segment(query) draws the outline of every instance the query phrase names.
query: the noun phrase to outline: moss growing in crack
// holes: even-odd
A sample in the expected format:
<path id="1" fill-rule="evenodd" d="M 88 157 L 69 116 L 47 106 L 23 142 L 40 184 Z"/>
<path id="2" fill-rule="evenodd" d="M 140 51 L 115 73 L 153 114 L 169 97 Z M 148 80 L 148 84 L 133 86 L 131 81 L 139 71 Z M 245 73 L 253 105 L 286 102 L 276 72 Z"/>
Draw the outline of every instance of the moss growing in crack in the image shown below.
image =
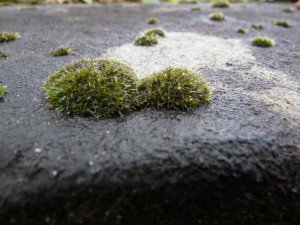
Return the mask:
<path id="1" fill-rule="evenodd" d="M 254 46 L 263 47 L 271 47 L 275 45 L 275 42 L 271 39 L 267 37 L 256 37 L 258 38 L 254 38 L 252 41 L 252 43 Z"/>
<path id="2" fill-rule="evenodd" d="M 286 13 L 294 13 L 294 9 L 290 7 L 285 7 L 287 8 L 283 8 L 282 11 Z"/>
<path id="3" fill-rule="evenodd" d="M 226 0 L 215 0 L 214 2 L 213 0 L 211 4 L 213 8 L 229 8 L 230 6 L 230 2 Z"/>
<path id="4" fill-rule="evenodd" d="M 158 40 L 156 36 L 152 35 L 145 35 L 138 37 L 135 41 L 135 45 L 138 46 L 152 46 L 157 44 L 158 42 Z"/>
<path id="5" fill-rule="evenodd" d="M 191 10 L 194 11 L 201 11 L 201 8 L 199 7 L 192 7 Z"/>
<path id="6" fill-rule="evenodd" d="M 210 19 L 214 21 L 222 21 L 226 19 L 223 13 L 219 12 L 214 12 L 216 13 L 211 13 L 209 16 Z"/>
<path id="7" fill-rule="evenodd" d="M 149 24 L 153 25 L 158 23 L 158 19 L 156 18 L 151 18 L 148 20 L 148 24 Z"/>
<path id="8" fill-rule="evenodd" d="M 0 85 L 0 98 L 3 98 L 4 94 L 5 96 L 7 86 L 4 86 Z"/>
<path id="9" fill-rule="evenodd" d="M 0 32 L 0 43 L 12 41 L 17 39 L 21 37 L 20 36 L 18 33 L 16 33 Z"/>
<path id="10" fill-rule="evenodd" d="M 163 29 L 159 28 L 155 28 L 145 31 L 144 35 L 146 36 L 150 36 L 152 35 L 156 36 L 165 37 L 165 31 Z"/>
<path id="11" fill-rule="evenodd" d="M 287 21 L 277 20 L 273 20 L 273 22 L 272 20 L 273 24 L 278 26 L 285 27 L 286 28 L 291 27 L 289 23 Z"/>
<path id="12" fill-rule="evenodd" d="M 0 58 L 7 58 L 9 55 L 7 53 L 0 50 Z"/>
<path id="13" fill-rule="evenodd" d="M 262 30 L 264 28 L 263 25 L 256 23 L 254 23 L 250 26 L 253 28 L 258 30 Z"/>
<path id="14" fill-rule="evenodd" d="M 52 56 L 56 57 L 61 56 L 65 56 L 70 54 L 71 52 L 71 50 L 67 48 L 66 49 L 63 45 L 61 46 L 56 50 L 54 50 L 50 52 Z"/>
<path id="15" fill-rule="evenodd" d="M 184 68 L 179 68 L 169 67 L 161 71 L 154 73 L 143 79 L 139 82 L 138 86 L 138 90 L 140 94 L 142 100 L 145 106 L 153 107 L 159 109 L 163 108 L 170 109 L 177 109 L 186 110 L 200 105 L 210 100 L 210 90 L 206 82 L 200 75 L 193 72 L 189 70 Z"/>
<path id="16" fill-rule="evenodd" d="M 49 101 L 50 105 L 60 111 L 68 114 L 72 114 L 82 116 L 93 116 L 97 118 L 107 118 L 121 115 L 135 109 L 137 105 L 139 105 L 136 88 L 137 79 L 133 70 L 126 65 L 116 60 L 105 59 L 95 60 L 90 60 L 84 59 L 72 63 L 72 64 L 65 66 L 53 74 L 49 76 L 43 87 L 46 97 Z"/>
<path id="17" fill-rule="evenodd" d="M 239 28 L 237 31 L 237 33 L 244 34 L 248 34 L 249 31 L 247 29 Z"/>

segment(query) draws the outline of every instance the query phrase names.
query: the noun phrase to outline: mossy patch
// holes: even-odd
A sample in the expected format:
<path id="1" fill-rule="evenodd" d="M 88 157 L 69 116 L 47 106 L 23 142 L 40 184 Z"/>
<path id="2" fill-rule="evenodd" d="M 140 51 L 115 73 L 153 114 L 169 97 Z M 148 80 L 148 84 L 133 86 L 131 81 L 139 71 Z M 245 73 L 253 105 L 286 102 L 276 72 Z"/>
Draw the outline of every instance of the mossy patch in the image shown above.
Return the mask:
<path id="1" fill-rule="evenodd" d="M 136 89 L 137 81 L 136 75 L 132 69 L 126 65 L 116 60 L 105 59 L 93 60 L 82 59 L 65 66 L 53 74 L 49 76 L 43 87 L 46 97 L 49 101 L 50 105 L 60 111 L 68 114 L 72 114 L 82 116 L 93 116 L 97 118 L 107 118 L 121 115 L 134 110 L 139 103 Z"/>
<path id="2" fill-rule="evenodd" d="M 7 53 L 0 50 L 0 58 L 7 58 L 9 55 Z"/>
<path id="3" fill-rule="evenodd" d="M 0 85 L 0 98 L 3 98 L 4 94 L 5 96 L 7 86 L 4 86 Z"/>
<path id="4" fill-rule="evenodd" d="M 144 35 L 149 35 L 149 36 L 153 35 L 156 36 L 165 37 L 165 31 L 161 28 L 155 28 L 145 31 Z"/>
<path id="5" fill-rule="evenodd" d="M 237 31 L 237 33 L 244 34 L 248 34 L 249 30 L 248 32 L 248 29 L 239 28 Z"/>
<path id="6" fill-rule="evenodd" d="M 294 9 L 290 7 L 285 7 L 287 8 L 283 8 L 282 11 L 286 13 L 294 13 Z"/>
<path id="7" fill-rule="evenodd" d="M 159 109 L 163 108 L 170 109 L 177 109 L 186 110 L 200 105 L 210 100 L 210 90 L 206 82 L 200 75 L 193 72 L 189 70 L 184 68 L 179 68 L 169 67 L 159 72 L 156 72 L 146 77 L 139 82 L 138 86 L 138 90 L 143 101 L 145 106 L 153 107 Z"/>
<path id="8" fill-rule="evenodd" d="M 257 37 L 252 40 L 252 45 L 260 47 L 271 47 L 275 45 L 275 42 L 271 39 L 267 37 Z"/>
<path id="9" fill-rule="evenodd" d="M 0 43 L 13 41 L 21 37 L 20 36 L 18 33 L 0 32 L 0 33 Z"/>
<path id="10" fill-rule="evenodd" d="M 250 26 L 253 28 L 259 30 L 261 30 L 265 27 L 263 25 L 256 23 L 254 23 Z"/>
<path id="11" fill-rule="evenodd" d="M 279 26 L 287 28 L 291 27 L 289 23 L 287 21 L 277 20 L 273 20 L 273 22 L 272 20 L 273 24 Z"/>
<path id="12" fill-rule="evenodd" d="M 201 11 L 201 8 L 199 7 L 192 7 L 191 10 L 194 11 Z"/>
<path id="13" fill-rule="evenodd" d="M 226 19 L 223 13 L 219 12 L 213 12 L 215 13 L 211 13 L 209 16 L 210 20 L 217 21 L 224 21 Z"/>
<path id="14" fill-rule="evenodd" d="M 65 56 L 70 54 L 71 52 L 71 50 L 67 48 L 66 49 L 63 45 L 61 46 L 56 50 L 51 51 L 50 54 L 55 57 L 61 56 Z"/>
<path id="15" fill-rule="evenodd" d="M 152 35 L 145 35 L 138 37 L 135 41 L 135 45 L 138 46 L 152 46 L 157 44 L 158 42 L 158 38 L 156 36 Z"/>
<path id="16" fill-rule="evenodd" d="M 229 8 L 230 6 L 230 2 L 226 0 L 215 0 L 214 2 L 213 0 L 211 4 L 213 8 Z"/>
<path id="17" fill-rule="evenodd" d="M 22 6 L 18 9 L 21 11 L 32 10 L 36 10 L 39 9 L 35 6 Z"/>
<path id="18" fill-rule="evenodd" d="M 153 25 L 158 23 L 158 19 L 156 18 L 149 18 L 148 23 L 149 24 Z"/>

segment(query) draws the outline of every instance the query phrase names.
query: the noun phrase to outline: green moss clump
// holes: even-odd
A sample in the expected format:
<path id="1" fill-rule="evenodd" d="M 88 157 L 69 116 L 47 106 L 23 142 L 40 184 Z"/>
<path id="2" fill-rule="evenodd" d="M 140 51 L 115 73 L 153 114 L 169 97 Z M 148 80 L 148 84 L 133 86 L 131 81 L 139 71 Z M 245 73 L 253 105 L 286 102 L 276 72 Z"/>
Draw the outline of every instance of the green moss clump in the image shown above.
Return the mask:
<path id="1" fill-rule="evenodd" d="M 213 1 L 212 4 L 211 4 L 213 8 L 229 8 L 230 6 L 230 2 L 226 0 L 215 0 L 217 1 Z"/>
<path id="2" fill-rule="evenodd" d="M 254 23 L 250 26 L 253 28 L 258 30 L 262 30 L 264 28 L 263 25 L 256 23 Z"/>
<path id="3" fill-rule="evenodd" d="M 192 7 L 191 10 L 194 11 L 201 11 L 201 8 L 199 7 Z"/>
<path id="4" fill-rule="evenodd" d="M 1 86 L 0 84 L 0 98 L 3 98 L 4 94 L 5 96 L 7 86 Z"/>
<path id="5" fill-rule="evenodd" d="M 219 12 L 214 12 L 216 13 L 211 13 L 209 16 L 210 19 L 214 21 L 222 21 L 226 19 L 223 13 Z"/>
<path id="6" fill-rule="evenodd" d="M 0 58 L 7 58 L 9 55 L 6 53 L 0 50 Z"/>
<path id="7" fill-rule="evenodd" d="M 285 7 L 287 8 L 283 8 L 282 11 L 286 13 L 294 13 L 294 9 L 290 7 Z"/>
<path id="8" fill-rule="evenodd" d="M 61 46 L 56 50 L 54 50 L 50 52 L 52 56 L 56 57 L 61 56 L 69 55 L 71 51 L 72 50 L 65 48 L 63 45 Z"/>
<path id="9" fill-rule="evenodd" d="M 291 27 L 289 23 L 287 21 L 277 20 L 273 20 L 273 22 L 272 20 L 273 24 L 278 26 L 285 27 L 286 28 Z"/>
<path id="10" fill-rule="evenodd" d="M 138 46 L 152 46 L 157 44 L 158 42 L 158 40 L 156 36 L 152 35 L 143 35 L 145 36 L 138 37 L 135 41 L 135 45 Z"/>
<path id="11" fill-rule="evenodd" d="M 237 31 L 237 33 L 244 34 L 248 34 L 249 30 L 248 32 L 248 29 L 239 28 Z"/>
<path id="12" fill-rule="evenodd" d="M 255 38 L 252 40 L 252 44 L 255 46 L 262 47 L 271 47 L 276 44 L 275 43 L 275 42 L 271 39 L 267 37 L 259 37 Z"/>
<path id="13" fill-rule="evenodd" d="M 16 33 L 0 32 L 0 43 L 12 41 L 18 39 L 16 38 L 20 38 L 20 35 L 17 33 Z"/>
<path id="14" fill-rule="evenodd" d="M 39 9 L 35 6 L 29 6 L 25 7 L 27 6 L 23 6 L 19 8 L 20 11 L 31 10 L 36 10 Z"/>
<path id="15" fill-rule="evenodd" d="M 154 73 L 147 77 L 141 80 L 138 85 L 138 90 L 142 99 L 143 99 L 144 105 L 152 107 L 159 109 L 161 108 L 172 109 L 180 109 L 184 110 L 195 107 L 210 100 L 210 90 L 206 82 L 200 75 L 193 72 L 189 70 L 184 68 L 179 68 L 169 67 L 161 71 Z"/>
<path id="16" fill-rule="evenodd" d="M 158 23 L 158 19 L 156 18 L 151 18 L 148 20 L 148 24 L 149 24 L 153 25 Z"/>
<path id="17" fill-rule="evenodd" d="M 153 35 L 156 36 L 165 37 L 165 31 L 163 29 L 159 28 L 155 28 L 145 31 L 144 35 L 149 36 Z"/>
<path id="18" fill-rule="evenodd" d="M 107 118 L 117 116 L 132 111 L 139 105 L 136 88 L 137 83 L 137 79 L 133 70 L 126 65 L 116 60 L 105 59 L 93 60 L 82 59 L 65 66 L 53 74 L 49 76 L 43 87 L 47 99 L 48 99 L 51 106 L 64 113 L 82 116 L 93 116 L 97 118 Z"/>

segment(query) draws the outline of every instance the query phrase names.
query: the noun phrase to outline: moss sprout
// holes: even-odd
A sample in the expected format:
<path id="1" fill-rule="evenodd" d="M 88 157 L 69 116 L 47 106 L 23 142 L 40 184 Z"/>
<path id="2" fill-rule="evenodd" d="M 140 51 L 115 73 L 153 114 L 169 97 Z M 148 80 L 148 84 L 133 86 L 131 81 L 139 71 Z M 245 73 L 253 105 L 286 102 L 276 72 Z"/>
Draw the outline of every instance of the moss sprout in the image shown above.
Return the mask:
<path id="1" fill-rule="evenodd" d="M 272 20 L 273 24 L 279 26 L 287 28 L 291 26 L 290 25 L 287 21 L 277 20 L 273 20 L 273 22 Z"/>
<path id="2" fill-rule="evenodd" d="M 248 34 L 249 30 L 248 32 L 248 29 L 239 28 L 237 31 L 237 33 L 244 34 Z"/>
<path id="3" fill-rule="evenodd" d="M 230 2 L 226 0 L 216 0 L 211 2 L 213 3 L 211 4 L 213 8 L 226 8 L 230 7 Z"/>
<path id="4" fill-rule="evenodd" d="M 3 98 L 4 94 L 5 96 L 7 86 L 4 86 L 0 85 L 0 98 Z"/>
<path id="5" fill-rule="evenodd" d="M 172 109 L 179 109 L 186 110 L 200 105 L 210 100 L 210 90 L 205 81 L 200 75 L 193 72 L 189 70 L 184 68 L 179 68 L 169 67 L 161 71 L 154 73 L 146 77 L 139 82 L 138 86 L 138 90 L 142 99 L 143 99 L 144 105 L 152 107 L 159 109 L 161 108 Z"/>
<path id="6" fill-rule="evenodd" d="M 165 31 L 161 28 L 155 28 L 145 31 L 144 35 L 149 36 L 153 35 L 156 36 L 165 37 Z"/>
<path id="7" fill-rule="evenodd" d="M 158 23 L 158 19 L 156 18 L 151 18 L 148 20 L 148 24 L 149 24 L 153 25 Z"/>
<path id="8" fill-rule="evenodd" d="M 7 58 L 9 55 L 7 53 L 0 50 L 0 58 Z"/>
<path id="9" fill-rule="evenodd" d="M 65 66 L 53 74 L 49 76 L 43 87 L 46 97 L 49 101 L 50 105 L 60 111 L 68 114 L 72 114 L 82 116 L 93 116 L 97 118 L 107 118 L 121 115 L 135 109 L 138 104 L 139 106 L 136 88 L 137 79 L 133 70 L 126 65 L 116 60 L 109 59 L 91 60 L 83 59 Z"/>
<path id="10" fill-rule="evenodd" d="M 286 13 L 294 13 L 294 9 L 290 7 L 285 7 L 287 8 L 283 8 L 282 11 Z"/>
<path id="11" fill-rule="evenodd" d="M 12 41 L 17 39 L 21 37 L 20 36 L 18 33 L 16 33 L 0 32 L 0 43 Z"/>
<path id="12" fill-rule="evenodd" d="M 253 28 L 258 30 L 262 30 L 264 28 L 263 25 L 256 23 L 254 23 L 250 26 Z"/>
<path id="13" fill-rule="evenodd" d="M 56 50 L 54 50 L 50 52 L 52 56 L 56 57 L 61 56 L 69 55 L 71 51 L 72 50 L 65 48 L 63 45 L 61 46 Z"/>
<path id="14" fill-rule="evenodd" d="M 214 21 L 222 21 L 226 19 L 223 13 L 219 12 L 214 12 L 216 13 L 211 13 L 209 16 L 210 19 Z"/>
<path id="15" fill-rule="evenodd" d="M 158 42 L 158 40 L 156 36 L 152 35 L 145 35 L 138 37 L 135 41 L 135 45 L 138 46 L 152 46 L 157 44 Z"/>
<path id="16" fill-rule="evenodd" d="M 197 6 L 193 7 L 190 9 L 193 11 L 201 11 L 201 8 L 199 7 L 195 7 Z"/>
<path id="17" fill-rule="evenodd" d="M 255 46 L 262 47 L 271 47 L 276 44 L 275 43 L 272 39 L 271 39 L 267 37 L 257 37 L 252 40 L 252 44 Z"/>

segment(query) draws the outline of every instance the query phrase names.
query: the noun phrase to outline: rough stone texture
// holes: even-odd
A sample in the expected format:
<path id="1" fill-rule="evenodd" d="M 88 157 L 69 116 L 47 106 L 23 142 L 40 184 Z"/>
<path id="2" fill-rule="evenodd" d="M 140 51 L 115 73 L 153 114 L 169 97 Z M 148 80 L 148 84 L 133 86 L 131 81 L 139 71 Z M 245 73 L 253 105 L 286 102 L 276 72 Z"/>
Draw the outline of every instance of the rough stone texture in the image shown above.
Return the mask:
<path id="1" fill-rule="evenodd" d="M 30 225 L 53 224 L 171 225 L 194 224 L 214 225 L 218 224 L 295 225 L 300 222 L 300 147 L 300 120 L 296 110 L 299 105 L 300 13 L 287 14 L 280 11 L 287 4 L 250 4 L 246 7 L 236 4 L 229 9 L 220 9 L 227 17 L 226 21 L 219 23 L 208 20 L 208 14 L 214 11 L 208 4 L 200 4 L 202 12 L 191 12 L 191 5 L 129 5 L 78 6 L 39 6 L 37 10 L 19 11 L 17 7 L 0 8 L 0 31 L 20 32 L 22 39 L 0 45 L 0 49 L 10 54 L 9 59 L 0 59 L 0 81 L 9 87 L 0 105 L 0 224 L 23 224 Z M 273 94 L 268 92 L 262 100 L 251 96 L 257 96 L 266 88 L 271 91 L 286 85 L 280 80 L 276 82 L 265 79 L 258 79 L 244 86 L 240 75 L 248 71 L 241 65 L 230 65 L 237 69 L 217 70 L 208 67 L 202 70 L 203 76 L 216 80 L 226 88 L 215 90 L 210 103 L 193 112 L 161 111 L 147 109 L 134 113 L 123 119 L 97 120 L 90 118 L 67 117 L 48 108 L 41 87 L 47 76 L 64 64 L 83 57 L 94 58 L 104 56 L 107 49 L 131 43 L 139 32 L 151 27 L 147 23 L 148 17 L 159 17 L 161 27 L 173 32 L 186 32 L 241 40 L 251 51 L 256 60 L 267 69 L 281 72 L 296 85 L 288 87 L 293 94 L 291 100 L 284 97 L 278 102 L 265 100 Z M 268 50 L 250 46 L 251 37 L 268 35 L 277 42 L 277 46 Z M 62 44 L 76 50 L 74 55 L 63 57 L 52 57 L 49 52 Z M 293 27 L 289 29 L 273 26 L 272 19 L 289 20 Z M 266 28 L 261 31 L 251 29 L 252 22 L 262 23 Z M 246 35 L 235 33 L 238 27 L 250 28 L 250 33 Z M 234 86 L 237 91 L 227 91 Z M 232 79 L 232 73 L 236 73 L 236 79 Z M 250 95 L 242 94 L 247 89 Z"/>

